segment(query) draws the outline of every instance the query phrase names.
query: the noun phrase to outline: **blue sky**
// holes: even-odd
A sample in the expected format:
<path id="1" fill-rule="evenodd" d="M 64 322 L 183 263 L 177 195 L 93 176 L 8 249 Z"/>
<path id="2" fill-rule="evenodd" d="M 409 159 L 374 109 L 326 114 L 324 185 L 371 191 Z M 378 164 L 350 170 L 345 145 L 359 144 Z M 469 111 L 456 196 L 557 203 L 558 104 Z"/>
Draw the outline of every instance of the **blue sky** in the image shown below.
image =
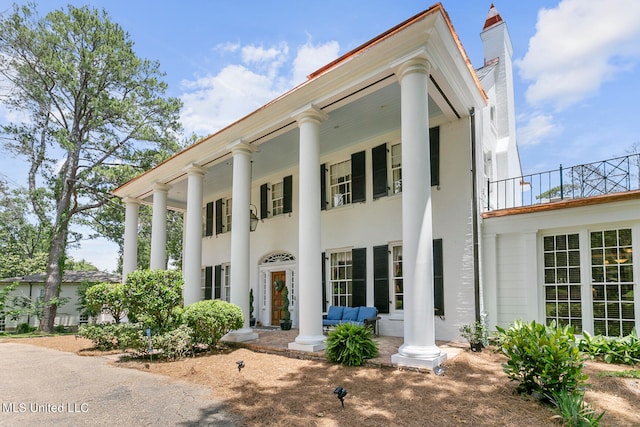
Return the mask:
<path id="1" fill-rule="evenodd" d="M 130 35 L 139 56 L 159 61 L 169 87 L 169 95 L 181 98 L 184 103 L 182 119 L 186 132 L 202 135 L 215 131 L 259 107 L 304 80 L 308 73 L 432 5 L 430 1 L 403 0 L 396 2 L 377 0 L 360 1 L 326 0 L 322 2 L 276 1 L 225 1 L 102 0 L 98 1 L 40 2 L 40 13 L 69 4 L 106 8 L 113 21 L 118 22 Z M 508 26 L 513 48 L 518 143 L 524 173 L 531 173 L 600 160 L 625 154 L 635 142 L 640 145 L 640 129 L 637 125 L 640 85 L 640 2 L 625 0 L 494 0 L 495 5 Z M 442 0 L 474 68 L 483 65 L 482 45 L 479 37 L 491 0 Z M 115 250 L 99 241 L 85 243 L 81 252 L 71 253 L 76 258 L 84 258 L 107 270 L 115 269 Z M 26 184 L 26 173 L 15 160 L 2 155 L 1 170 L 14 184 Z M 0 0 L 0 11 L 8 10 L 12 2 Z M 0 120 L 6 120 L 7 112 L 0 106 Z"/>

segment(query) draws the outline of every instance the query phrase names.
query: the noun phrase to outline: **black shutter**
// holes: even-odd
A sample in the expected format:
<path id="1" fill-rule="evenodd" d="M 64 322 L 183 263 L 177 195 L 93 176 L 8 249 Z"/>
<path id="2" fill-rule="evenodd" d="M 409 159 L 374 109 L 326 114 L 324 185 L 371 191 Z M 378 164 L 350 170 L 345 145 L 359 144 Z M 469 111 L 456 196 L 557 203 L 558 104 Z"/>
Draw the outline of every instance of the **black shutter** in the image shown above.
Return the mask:
<path id="1" fill-rule="evenodd" d="M 320 167 L 320 196 L 321 210 L 326 210 L 327 199 L 326 188 L 326 164 L 321 164 Z"/>
<path id="2" fill-rule="evenodd" d="M 213 223 L 214 207 L 214 203 L 209 201 L 206 205 L 205 231 L 205 236 L 212 236 L 213 234 Z"/>
<path id="3" fill-rule="evenodd" d="M 215 292 L 214 293 L 214 299 L 221 299 L 222 279 L 222 267 L 221 265 L 217 265 L 213 268 L 215 268 L 214 287 Z"/>
<path id="4" fill-rule="evenodd" d="M 326 265 L 325 256 L 326 256 L 325 252 L 322 252 L 321 257 L 321 272 L 322 276 L 321 280 L 322 290 L 322 311 L 325 312 L 327 311 L 327 303 L 326 280 Z"/>
<path id="5" fill-rule="evenodd" d="M 204 300 L 208 300 L 212 299 L 212 295 L 213 273 L 213 269 L 210 265 L 205 268 L 205 291 Z"/>
<path id="6" fill-rule="evenodd" d="M 387 143 L 372 148 L 372 162 L 373 184 L 373 198 L 374 200 L 388 195 L 387 182 Z"/>
<path id="7" fill-rule="evenodd" d="M 444 309 L 444 292 L 443 269 L 443 239 L 434 239 L 433 244 L 433 261 L 434 283 L 434 301 L 435 315 L 441 316 L 445 314 Z"/>
<path id="8" fill-rule="evenodd" d="M 387 245 L 373 247 L 373 259 L 374 289 L 374 305 L 378 310 L 379 313 L 389 313 L 389 250 Z"/>
<path id="9" fill-rule="evenodd" d="M 439 178 L 440 166 L 440 148 L 439 127 L 429 129 L 430 151 L 430 159 L 431 181 L 431 186 L 439 186 L 440 184 Z"/>
<path id="10" fill-rule="evenodd" d="M 352 249 L 352 307 L 362 306 L 366 306 L 366 248 Z"/>
<path id="11" fill-rule="evenodd" d="M 292 174 L 283 178 L 283 213 L 292 213 Z"/>
<path id="12" fill-rule="evenodd" d="M 268 217 L 268 212 L 269 214 L 268 207 L 269 209 L 268 203 L 269 196 L 268 198 L 268 196 L 269 186 L 270 185 L 265 183 L 260 186 L 260 219 L 264 219 Z"/>
<path id="13" fill-rule="evenodd" d="M 362 152 L 353 153 L 351 157 L 351 166 L 352 194 L 351 203 L 362 202 L 366 201 L 366 184 L 365 177 L 366 173 L 365 168 L 365 151 L 360 151 Z"/>
<path id="14" fill-rule="evenodd" d="M 223 211 L 222 213 L 223 205 L 223 201 L 222 199 L 218 199 L 215 203 L 215 229 L 216 235 L 222 233 L 223 231 Z"/>

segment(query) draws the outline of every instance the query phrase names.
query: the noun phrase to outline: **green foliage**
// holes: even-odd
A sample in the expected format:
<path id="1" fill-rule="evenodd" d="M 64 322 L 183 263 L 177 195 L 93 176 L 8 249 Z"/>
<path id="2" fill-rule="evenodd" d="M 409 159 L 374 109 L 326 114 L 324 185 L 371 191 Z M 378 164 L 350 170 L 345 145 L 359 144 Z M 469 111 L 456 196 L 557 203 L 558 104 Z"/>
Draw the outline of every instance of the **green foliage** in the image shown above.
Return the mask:
<path id="1" fill-rule="evenodd" d="M 503 365 L 504 371 L 511 380 L 519 382 L 518 391 L 527 393 L 538 392 L 544 395 L 548 395 L 564 390 L 570 393 L 575 390 L 588 378 L 582 371 L 584 360 L 579 350 L 571 326 L 565 326 L 556 328 L 554 323 L 548 326 L 534 322 L 528 323 L 517 321 L 508 330 L 498 327 L 498 344 L 502 351 L 507 357 L 507 363 Z"/>
<path id="2" fill-rule="evenodd" d="M 9 301 L 9 296 L 19 285 L 18 281 L 10 284 L 4 285 L 0 290 L 0 313 L 7 313 L 10 308 Z"/>
<path id="3" fill-rule="evenodd" d="M 183 322 L 193 330 L 193 339 L 195 344 L 205 344 L 211 346 L 215 346 L 222 336 L 231 331 L 242 328 L 244 321 L 241 309 L 237 306 L 228 302 L 219 300 L 204 300 L 192 304 L 185 307 L 184 312 L 182 316 Z"/>
<path id="4" fill-rule="evenodd" d="M 30 326 L 28 323 L 21 323 L 17 325 L 16 329 L 16 333 L 19 334 L 27 334 L 35 331 L 38 328 Z"/>
<path id="5" fill-rule="evenodd" d="M 605 413 L 604 411 L 597 415 L 594 409 L 584 401 L 584 392 L 570 392 L 566 390 L 560 390 L 551 393 L 548 397 L 556 407 L 558 413 L 558 417 L 563 420 L 563 425 L 569 427 L 581 427 L 598 426 Z"/>
<path id="6" fill-rule="evenodd" d="M 479 343 L 486 347 L 489 345 L 489 339 L 487 323 L 487 313 L 481 313 L 481 319 L 473 324 L 466 324 L 459 328 L 461 334 L 471 345 Z"/>
<path id="7" fill-rule="evenodd" d="M 105 351 L 107 350 L 118 349 L 124 350 L 131 349 L 138 351 L 144 351 L 147 341 L 142 326 L 138 324 L 123 323 L 121 324 L 91 324 L 81 325 L 78 330 L 78 335 L 88 339 L 92 341 L 97 349 Z"/>
<path id="8" fill-rule="evenodd" d="M 637 370 L 614 371 L 608 372 L 602 372 L 598 373 L 599 378 L 600 377 L 612 377 L 633 378 L 640 379 L 640 369 L 635 369 Z"/>
<path id="9" fill-rule="evenodd" d="M 578 344 L 581 351 L 588 354 L 594 358 L 601 358 L 607 363 L 623 364 L 632 365 L 640 363 L 640 341 L 635 327 L 628 336 L 620 338 L 611 338 L 600 335 L 592 336 L 587 332 L 583 332 L 583 337 Z"/>
<path id="10" fill-rule="evenodd" d="M 378 343 L 374 341 L 371 329 L 367 327 L 353 323 L 346 322 L 336 326 L 328 335 L 326 342 L 327 346 L 325 351 L 329 361 L 349 366 L 361 366 L 365 359 L 373 358 L 377 356 L 378 352 Z"/>
<path id="11" fill-rule="evenodd" d="M 87 289 L 85 295 L 86 307 L 92 312 L 98 313 L 102 311 L 108 312 L 114 319 L 115 323 L 119 323 L 125 314 L 125 301 L 124 285 L 120 283 L 99 283 Z"/>
<path id="12" fill-rule="evenodd" d="M 97 283 L 90 282 L 85 281 L 79 285 L 76 291 L 78 298 L 76 307 L 81 315 L 90 316 L 97 316 L 99 313 L 99 311 L 88 307 L 86 301 L 86 291 Z"/>
<path id="13" fill-rule="evenodd" d="M 124 288 L 125 302 L 129 319 L 134 322 L 140 322 L 156 331 L 163 330 L 169 327 L 175 316 L 174 309 L 182 305 L 182 294 L 183 280 L 181 272 L 169 270 L 136 270 L 127 276 Z"/>
<path id="14" fill-rule="evenodd" d="M 174 360 L 186 357 L 189 353 L 193 351 L 194 344 L 193 335 L 194 331 L 186 325 L 181 325 L 176 328 L 158 335 L 152 335 L 152 345 L 154 350 L 156 349 L 161 350 L 160 356 L 169 359 Z"/>
<path id="15" fill-rule="evenodd" d="M 253 318 L 254 306 L 254 295 L 253 290 L 251 287 L 249 294 L 249 310 L 250 318 Z"/>
<path id="16" fill-rule="evenodd" d="M 285 286 L 283 292 L 283 319 L 286 323 L 290 322 L 289 297 L 289 293 L 288 288 L 289 287 Z"/>

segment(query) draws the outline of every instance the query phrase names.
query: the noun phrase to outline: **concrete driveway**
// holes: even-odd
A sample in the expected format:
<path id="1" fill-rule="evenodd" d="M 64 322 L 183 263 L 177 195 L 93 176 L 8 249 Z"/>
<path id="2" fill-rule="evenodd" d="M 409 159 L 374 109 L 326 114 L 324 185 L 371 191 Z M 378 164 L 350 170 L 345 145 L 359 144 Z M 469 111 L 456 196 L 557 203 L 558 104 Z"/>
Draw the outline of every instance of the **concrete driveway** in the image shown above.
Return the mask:
<path id="1" fill-rule="evenodd" d="M 242 425 L 242 421 L 228 414 L 222 404 L 209 398 L 211 391 L 206 388 L 131 369 L 113 367 L 102 357 L 87 357 L 29 345 L 13 343 L 0 343 L 0 426 L 225 426 Z"/>

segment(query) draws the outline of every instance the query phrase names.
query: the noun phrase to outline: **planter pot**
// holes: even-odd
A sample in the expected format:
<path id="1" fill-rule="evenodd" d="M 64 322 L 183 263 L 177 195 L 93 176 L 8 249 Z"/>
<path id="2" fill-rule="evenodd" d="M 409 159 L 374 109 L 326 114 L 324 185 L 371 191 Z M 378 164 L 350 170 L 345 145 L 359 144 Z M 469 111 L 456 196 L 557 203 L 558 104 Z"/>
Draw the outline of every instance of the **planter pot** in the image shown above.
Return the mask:
<path id="1" fill-rule="evenodd" d="M 472 352 L 481 352 L 484 347 L 482 343 L 480 342 L 472 342 L 474 343 L 470 343 L 470 348 Z"/>
<path id="2" fill-rule="evenodd" d="M 256 319 L 254 318 L 250 318 L 250 327 L 254 327 L 256 323 Z"/>
<path id="3" fill-rule="evenodd" d="M 286 322 L 288 321 L 281 320 L 280 322 L 280 326 L 281 330 L 290 330 L 292 325 L 292 322 L 290 321 Z"/>

